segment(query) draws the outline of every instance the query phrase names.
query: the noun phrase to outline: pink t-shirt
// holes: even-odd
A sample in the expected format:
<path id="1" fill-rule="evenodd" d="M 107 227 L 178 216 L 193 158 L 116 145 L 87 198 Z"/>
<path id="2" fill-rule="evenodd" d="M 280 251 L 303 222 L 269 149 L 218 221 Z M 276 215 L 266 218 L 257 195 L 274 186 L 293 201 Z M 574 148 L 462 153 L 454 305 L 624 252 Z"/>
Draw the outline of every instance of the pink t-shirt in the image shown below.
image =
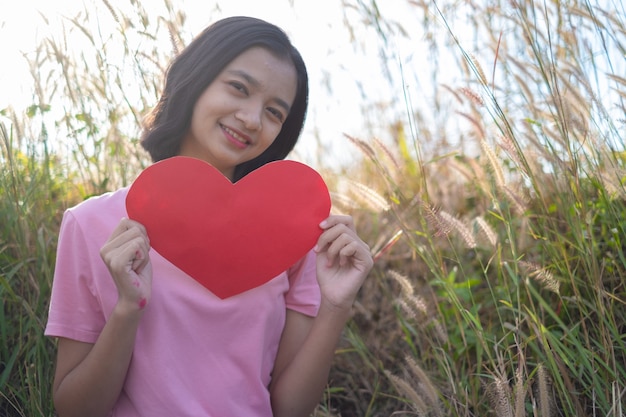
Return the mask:
<path id="1" fill-rule="evenodd" d="M 310 252 L 294 266 L 262 286 L 223 300 L 216 296 L 151 249 L 150 256 L 153 267 L 152 297 L 141 320 L 132 357 L 123 391 L 111 415 L 117 417 L 177 417 L 272 416 L 268 388 L 287 309 L 291 309 L 310 316 L 317 315 L 320 296 L 315 271 L 315 254 Z M 64 215 L 60 233 L 55 274 L 48 320 L 45 334 L 94 344 L 117 300 L 117 289 L 98 252 L 122 217 L 126 217 L 125 203 L 128 187 L 115 192 L 92 198 L 67 211 Z"/>

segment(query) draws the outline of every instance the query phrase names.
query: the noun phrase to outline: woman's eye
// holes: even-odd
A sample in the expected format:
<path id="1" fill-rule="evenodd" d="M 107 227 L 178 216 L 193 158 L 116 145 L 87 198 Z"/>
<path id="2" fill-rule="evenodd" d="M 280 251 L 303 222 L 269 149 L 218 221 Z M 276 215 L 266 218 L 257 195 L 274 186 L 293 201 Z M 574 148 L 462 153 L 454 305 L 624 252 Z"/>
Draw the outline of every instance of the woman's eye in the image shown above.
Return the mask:
<path id="1" fill-rule="evenodd" d="M 284 120 L 284 116 L 282 112 L 274 108 L 271 108 L 271 107 L 267 109 L 271 114 L 281 122 L 285 121 Z"/>
<path id="2" fill-rule="evenodd" d="M 247 89 L 242 83 L 236 82 L 231 82 L 230 85 L 240 92 L 247 94 Z"/>

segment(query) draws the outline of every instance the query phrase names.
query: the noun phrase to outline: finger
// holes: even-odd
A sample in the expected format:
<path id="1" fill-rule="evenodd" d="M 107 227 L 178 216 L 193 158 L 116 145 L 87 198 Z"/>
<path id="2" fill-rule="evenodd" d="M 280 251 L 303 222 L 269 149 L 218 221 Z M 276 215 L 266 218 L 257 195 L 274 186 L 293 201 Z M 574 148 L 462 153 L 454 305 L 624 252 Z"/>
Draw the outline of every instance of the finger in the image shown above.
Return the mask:
<path id="1" fill-rule="evenodd" d="M 355 254 L 357 254 L 359 245 L 358 242 L 352 241 L 340 248 L 336 256 L 338 260 L 340 266 L 345 266 L 349 264 L 353 263 Z"/>
<path id="2" fill-rule="evenodd" d="M 101 255 L 104 261 L 112 271 L 119 272 L 123 272 L 128 268 L 136 271 L 140 271 L 148 261 L 149 244 L 144 236 L 139 235 L 129 240 L 119 237 L 105 246 L 101 251 Z"/>
<path id="3" fill-rule="evenodd" d="M 128 242 L 137 239 L 144 240 L 149 247 L 149 240 L 145 228 L 137 222 L 132 223 L 122 222 L 118 226 L 114 232 L 105 244 L 102 250 L 106 251 L 114 249 L 122 246 Z"/>
<path id="4" fill-rule="evenodd" d="M 122 218 L 118 224 L 109 238 L 109 241 L 115 240 L 118 237 L 130 231 L 134 231 L 147 237 L 147 232 L 144 226 L 140 223 L 136 221 L 126 218 Z"/>
<path id="5" fill-rule="evenodd" d="M 149 259 L 148 254 L 149 250 L 149 246 L 146 239 L 142 238 L 137 238 L 130 241 L 120 249 L 120 260 L 128 259 L 127 263 L 129 264 L 131 269 L 136 272 L 140 272 L 148 261 Z"/>
<path id="6" fill-rule="evenodd" d="M 341 250 L 347 245 L 348 245 L 353 241 L 352 237 L 345 233 L 341 233 L 341 234 L 333 238 L 327 242 L 325 246 L 323 246 L 324 250 L 328 256 L 329 260 L 333 261 L 339 255 Z"/>
<path id="7" fill-rule="evenodd" d="M 328 261 L 328 266 L 332 265 L 338 260 L 339 266 L 344 266 L 350 263 L 353 263 L 361 261 L 367 263 L 367 258 L 370 257 L 370 251 L 368 246 L 356 236 L 351 235 L 353 234 L 344 233 L 330 243 L 325 250 Z"/>
<path id="8" fill-rule="evenodd" d="M 352 217 L 347 215 L 331 215 L 320 223 L 320 227 L 325 230 L 327 230 L 335 226 L 340 224 L 344 225 L 350 229 L 355 230 L 354 222 Z"/>
<path id="9" fill-rule="evenodd" d="M 135 228 L 139 230 L 143 235 L 147 236 L 147 231 L 144 225 L 134 220 L 126 218 L 122 219 L 122 224 L 126 226 L 129 230 L 133 228 Z"/>
<path id="10" fill-rule="evenodd" d="M 349 263 L 355 266 L 361 264 L 364 270 L 370 269 L 373 265 L 373 258 L 369 246 L 360 240 L 358 241 L 354 241 L 342 248 L 339 253 L 340 265 L 344 266 Z"/>
<path id="11" fill-rule="evenodd" d="M 351 236 L 358 239 L 355 232 L 346 225 L 342 223 L 338 223 L 327 229 L 319 236 L 316 248 L 317 252 L 324 250 L 342 235 Z"/>
<path id="12" fill-rule="evenodd" d="M 140 249 L 135 251 L 134 256 L 132 260 L 131 269 L 135 271 L 138 275 L 142 272 L 144 268 L 149 262 L 149 252 L 150 248 L 146 241 L 145 241 L 140 245 Z"/>

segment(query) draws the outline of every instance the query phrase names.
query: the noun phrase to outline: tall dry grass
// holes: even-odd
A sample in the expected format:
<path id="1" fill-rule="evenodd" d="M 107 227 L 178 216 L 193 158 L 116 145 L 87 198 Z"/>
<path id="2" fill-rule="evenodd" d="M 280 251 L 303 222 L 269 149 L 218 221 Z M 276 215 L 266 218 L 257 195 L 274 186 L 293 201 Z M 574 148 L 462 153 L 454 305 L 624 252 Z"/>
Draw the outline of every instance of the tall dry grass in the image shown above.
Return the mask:
<path id="1" fill-rule="evenodd" d="M 164 2 L 168 15 L 152 17 L 140 2 L 133 2 L 122 11 L 105 2 L 99 4 L 114 29 L 101 27 L 108 21 L 87 7 L 75 16 L 68 16 L 61 22 L 64 30 L 46 35 L 33 52 L 27 55 L 32 79 L 32 105 L 25 109 L 9 108 L 0 110 L 0 162 L 4 168 L 0 174 L 0 334 L 0 416 L 53 416 L 51 385 L 54 369 L 55 347 L 53 341 L 43 337 L 53 272 L 57 235 L 63 210 L 90 196 L 128 184 L 149 161 L 137 145 L 141 119 L 156 101 L 164 70 L 173 51 L 162 49 L 159 38 L 166 37 L 174 49 L 183 44 L 184 14 L 177 11 L 169 0 Z"/>
<path id="2" fill-rule="evenodd" d="M 367 162 L 356 172 L 346 172 L 351 179 L 338 203 L 356 201 L 374 194 L 389 205 L 357 203 L 358 209 L 346 204 L 346 210 L 359 214 L 360 226 L 367 230 L 378 260 L 376 278 L 367 284 L 349 337 L 351 349 L 338 356 L 339 370 L 332 375 L 345 388 L 335 402 L 342 415 L 569 416 L 622 416 L 626 403 L 626 266 L 623 241 L 626 222 L 624 183 L 625 67 L 626 14 L 623 5 L 607 2 L 467 2 L 412 2 L 418 15 L 439 22 L 430 40 L 451 46 L 457 58 L 458 85 L 439 83 L 443 126 L 410 113 L 409 121 L 391 125 L 390 141 L 350 138 Z M 476 44 L 461 40 L 457 27 L 473 31 Z M 369 187 L 366 195 L 351 185 L 355 180 Z M 459 127 L 452 135 L 446 125 L 452 122 Z M 437 389 L 436 401 L 430 393 L 433 386 Z M 448 31 L 442 40 L 441 27 Z M 437 71 L 431 80 L 438 84 Z"/>

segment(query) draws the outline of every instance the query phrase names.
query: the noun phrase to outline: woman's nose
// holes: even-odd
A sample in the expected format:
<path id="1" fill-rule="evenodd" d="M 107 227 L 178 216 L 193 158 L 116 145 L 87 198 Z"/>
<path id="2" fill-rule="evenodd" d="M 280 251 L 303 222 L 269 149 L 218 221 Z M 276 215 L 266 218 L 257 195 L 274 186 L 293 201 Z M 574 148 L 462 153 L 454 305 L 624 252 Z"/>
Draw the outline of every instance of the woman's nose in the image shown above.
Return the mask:
<path id="1" fill-rule="evenodd" d="M 262 112 L 262 106 L 251 104 L 241 108 L 235 113 L 235 117 L 244 124 L 245 128 L 251 131 L 256 131 L 261 128 Z"/>

